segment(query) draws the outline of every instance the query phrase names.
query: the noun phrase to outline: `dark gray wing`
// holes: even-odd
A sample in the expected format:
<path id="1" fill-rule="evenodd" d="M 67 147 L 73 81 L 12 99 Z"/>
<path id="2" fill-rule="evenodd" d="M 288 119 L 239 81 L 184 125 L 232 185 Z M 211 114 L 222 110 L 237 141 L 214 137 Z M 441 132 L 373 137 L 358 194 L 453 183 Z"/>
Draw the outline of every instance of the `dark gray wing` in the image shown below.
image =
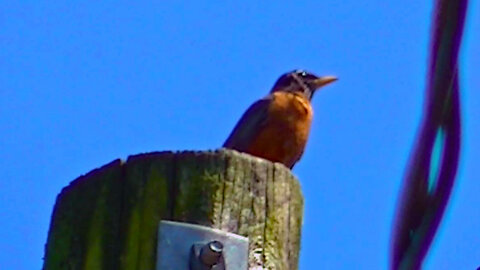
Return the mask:
<path id="1" fill-rule="evenodd" d="M 268 111 L 270 103 L 272 99 L 272 96 L 268 96 L 251 105 L 243 115 L 223 145 L 223 147 L 233 149 L 240 151 L 245 151 L 258 134 L 258 133 L 262 128 L 265 124 L 268 116 Z"/>

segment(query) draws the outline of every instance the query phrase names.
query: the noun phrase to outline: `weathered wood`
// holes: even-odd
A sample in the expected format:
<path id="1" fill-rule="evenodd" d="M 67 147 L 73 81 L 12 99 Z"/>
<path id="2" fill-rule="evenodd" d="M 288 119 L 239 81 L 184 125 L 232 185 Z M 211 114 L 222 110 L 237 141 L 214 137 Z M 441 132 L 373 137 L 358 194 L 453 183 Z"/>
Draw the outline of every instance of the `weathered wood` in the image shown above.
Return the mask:
<path id="1" fill-rule="evenodd" d="M 195 152 L 160 152 L 130 156 L 125 163 L 116 160 L 75 180 L 59 194 L 53 213 L 45 254 L 44 269 L 155 269 L 156 237 L 159 220 L 165 219 L 199 224 L 243 235 L 249 238 L 249 269 L 297 269 L 303 206 L 303 199 L 298 181 L 286 167 L 231 150 L 222 149 L 217 151 Z"/>

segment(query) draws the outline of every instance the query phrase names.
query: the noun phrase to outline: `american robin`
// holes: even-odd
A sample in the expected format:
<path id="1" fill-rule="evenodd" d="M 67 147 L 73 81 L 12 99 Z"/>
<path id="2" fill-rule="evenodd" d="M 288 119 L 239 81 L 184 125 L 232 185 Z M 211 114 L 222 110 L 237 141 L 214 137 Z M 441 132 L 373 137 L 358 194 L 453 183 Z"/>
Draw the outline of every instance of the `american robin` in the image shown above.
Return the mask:
<path id="1" fill-rule="evenodd" d="M 313 114 L 313 110 L 310 102 L 314 94 L 319 88 L 337 80 L 336 76 L 327 76 L 319 77 L 303 70 L 295 70 L 281 76 L 277 81 L 268 95 L 252 104 L 241 118 L 222 147 L 233 149 L 275 162 L 279 162 L 290 168 L 301 158 L 308 138 Z"/>

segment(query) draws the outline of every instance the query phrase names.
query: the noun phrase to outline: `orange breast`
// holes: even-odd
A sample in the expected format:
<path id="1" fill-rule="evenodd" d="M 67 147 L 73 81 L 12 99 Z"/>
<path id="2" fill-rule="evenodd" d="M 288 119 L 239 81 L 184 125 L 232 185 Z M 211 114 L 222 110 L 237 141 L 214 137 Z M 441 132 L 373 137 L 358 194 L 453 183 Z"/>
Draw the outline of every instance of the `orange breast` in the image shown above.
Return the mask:
<path id="1" fill-rule="evenodd" d="M 309 134 L 313 113 L 310 102 L 302 96 L 298 94 L 282 92 L 275 92 L 271 103 L 269 107 L 268 118 L 264 126 L 248 148 L 246 152 L 272 161 L 284 163 L 288 168 L 293 166 L 303 153 Z"/>

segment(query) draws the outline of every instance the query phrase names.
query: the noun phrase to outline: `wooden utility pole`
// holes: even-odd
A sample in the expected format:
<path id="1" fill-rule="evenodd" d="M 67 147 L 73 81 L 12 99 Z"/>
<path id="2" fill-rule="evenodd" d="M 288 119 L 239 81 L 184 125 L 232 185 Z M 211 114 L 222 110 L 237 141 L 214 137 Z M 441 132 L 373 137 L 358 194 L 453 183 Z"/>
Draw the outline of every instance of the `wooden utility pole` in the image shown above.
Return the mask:
<path id="1" fill-rule="evenodd" d="M 116 160 L 73 181 L 59 193 L 53 212 L 46 249 L 43 269 L 87 269 L 154 270 L 156 263 L 157 231 L 160 220 L 170 220 L 198 224 L 249 237 L 249 269 L 267 269 L 290 270 L 297 269 L 303 208 L 303 199 L 298 181 L 286 167 L 231 150 L 222 149 L 217 151 L 195 152 L 159 152 L 130 156 L 126 162 Z"/>

